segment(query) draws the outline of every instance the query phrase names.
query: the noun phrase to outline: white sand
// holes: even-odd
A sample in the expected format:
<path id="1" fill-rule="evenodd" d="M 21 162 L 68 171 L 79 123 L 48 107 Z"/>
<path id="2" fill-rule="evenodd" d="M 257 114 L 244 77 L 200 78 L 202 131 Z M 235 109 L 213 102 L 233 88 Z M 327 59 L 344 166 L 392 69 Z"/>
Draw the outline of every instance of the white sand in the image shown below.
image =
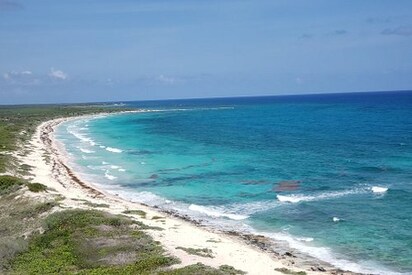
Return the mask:
<path id="1" fill-rule="evenodd" d="M 303 266 L 299 267 L 295 266 L 295 258 L 279 256 L 265 252 L 256 247 L 247 244 L 238 237 L 202 228 L 182 219 L 170 216 L 143 205 L 125 200 L 96 189 L 92 184 L 79 179 L 69 167 L 64 151 L 54 137 L 54 129 L 58 124 L 71 118 L 64 118 L 44 122 L 38 128 L 32 139 L 26 146 L 32 152 L 25 157 L 20 157 L 22 162 L 33 167 L 31 181 L 45 184 L 49 188 L 56 191 L 47 192 L 47 196 L 55 196 L 59 194 L 65 197 L 61 202 L 62 208 L 79 208 L 90 209 L 82 200 L 86 200 L 93 203 L 108 204 L 110 208 L 96 208 L 115 214 L 119 214 L 126 210 L 144 210 L 147 214 L 146 219 L 135 215 L 128 215 L 150 226 L 158 226 L 165 230 L 147 230 L 148 234 L 161 243 L 168 253 L 177 257 L 181 260 L 180 266 L 194 264 L 199 262 L 214 267 L 222 265 L 229 265 L 241 270 L 245 271 L 249 274 L 284 274 L 273 269 L 284 267 L 296 271 L 305 271 L 309 274 L 326 274 L 331 272 L 314 272 Z M 189 248 L 207 248 L 212 250 L 213 258 L 190 255 L 184 251 L 175 248 L 179 246 Z M 165 218 L 152 220 L 152 216 L 161 216 Z"/>

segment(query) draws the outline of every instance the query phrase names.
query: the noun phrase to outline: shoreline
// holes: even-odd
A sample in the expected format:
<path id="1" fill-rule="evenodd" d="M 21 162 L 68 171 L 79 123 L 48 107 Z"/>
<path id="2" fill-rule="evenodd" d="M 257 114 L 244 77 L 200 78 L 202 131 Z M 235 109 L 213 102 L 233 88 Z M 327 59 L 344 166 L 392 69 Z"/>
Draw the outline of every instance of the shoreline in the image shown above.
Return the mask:
<path id="1" fill-rule="evenodd" d="M 278 245 L 273 240 L 261 235 L 247 234 L 234 231 L 225 231 L 207 227 L 199 222 L 185 215 L 180 214 L 175 211 L 163 210 L 140 203 L 130 201 L 115 195 L 110 194 L 98 188 L 91 183 L 83 180 L 70 166 L 65 152 L 60 142 L 55 139 L 54 134 L 55 128 L 62 123 L 71 120 L 82 118 L 101 116 L 106 114 L 100 114 L 54 119 L 41 123 L 36 130 L 26 149 L 30 149 L 31 153 L 24 157 L 18 157 L 22 162 L 33 167 L 31 181 L 40 182 L 66 198 L 62 201 L 62 208 L 86 208 L 90 210 L 90 206 L 84 205 L 84 200 L 96 205 L 100 204 L 108 205 L 108 207 L 98 209 L 115 214 L 123 214 L 127 210 L 143 210 L 151 219 L 145 218 L 138 215 L 126 215 L 150 225 L 160 227 L 164 230 L 151 230 L 147 232 L 166 249 L 168 253 L 180 259 L 182 263 L 177 266 L 183 266 L 199 262 L 214 267 L 227 264 L 251 274 L 284 274 L 274 269 L 289 269 L 297 272 L 304 271 L 308 274 L 360 274 L 348 271 L 343 271 L 312 257 L 304 255 L 294 249 L 289 249 L 283 253 L 277 252 L 274 246 Z M 203 257 L 188 254 L 182 250 L 175 248 L 179 247 L 206 248 L 212 251 L 213 258 Z M 161 216 L 162 218 L 152 219 Z"/>

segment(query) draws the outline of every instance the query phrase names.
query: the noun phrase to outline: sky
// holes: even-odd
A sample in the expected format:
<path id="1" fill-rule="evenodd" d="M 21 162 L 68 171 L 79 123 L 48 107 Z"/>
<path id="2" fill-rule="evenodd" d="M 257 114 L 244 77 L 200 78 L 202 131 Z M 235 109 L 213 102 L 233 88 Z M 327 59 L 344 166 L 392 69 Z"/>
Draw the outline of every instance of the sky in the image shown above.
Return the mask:
<path id="1" fill-rule="evenodd" d="M 69 0 L 0 0 L 0 104 L 90 102 L 182 98 L 298 94 L 319 93 L 402 90 L 412 90 L 412 1 L 408 0 L 261 0 Z"/>

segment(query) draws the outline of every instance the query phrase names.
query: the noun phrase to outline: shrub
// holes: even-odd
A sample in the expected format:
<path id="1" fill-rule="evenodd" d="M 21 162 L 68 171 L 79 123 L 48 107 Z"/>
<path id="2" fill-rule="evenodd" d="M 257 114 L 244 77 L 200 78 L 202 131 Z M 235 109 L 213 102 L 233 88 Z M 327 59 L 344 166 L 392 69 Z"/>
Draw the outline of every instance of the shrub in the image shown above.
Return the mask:
<path id="1" fill-rule="evenodd" d="M 164 255 L 164 250 L 148 235 L 140 230 L 138 235 L 135 229 L 129 226 L 133 223 L 131 219 L 94 210 L 65 210 L 67 211 L 52 213 L 46 220 L 46 229 L 44 233 L 36 236 L 30 241 L 28 250 L 17 256 L 11 264 L 13 273 L 22 274 L 128 274 L 154 274 L 158 268 L 169 266 L 179 262 L 176 258 Z M 125 262 L 118 255 L 128 257 Z"/>
<path id="2" fill-rule="evenodd" d="M 177 247 L 174 249 L 178 249 L 182 250 L 191 255 L 195 255 L 203 257 L 215 258 L 214 257 L 212 254 L 213 253 L 211 249 L 205 248 L 191 248 L 181 247 Z"/>
<path id="3" fill-rule="evenodd" d="M 54 207 L 58 205 L 56 202 L 52 201 L 53 202 L 48 202 L 40 203 L 35 205 L 31 208 L 27 210 L 20 213 L 20 216 L 28 218 L 27 217 L 33 218 L 41 214 L 50 210 Z"/>
<path id="4" fill-rule="evenodd" d="M 8 194 L 12 192 L 17 190 L 19 187 L 25 183 L 24 180 L 19 178 L 7 175 L 3 175 L 5 176 L 0 176 L 0 195 Z"/>
<path id="5" fill-rule="evenodd" d="M 305 275 L 308 274 L 304 271 L 294 271 L 287 268 L 275 268 L 275 270 L 285 274 L 294 275 Z"/>
<path id="6" fill-rule="evenodd" d="M 87 201 L 83 203 L 86 205 L 94 208 L 104 207 L 102 208 L 107 208 L 111 207 L 107 204 L 101 203 L 94 203 Z"/>
<path id="7" fill-rule="evenodd" d="M 28 189 L 32 192 L 41 192 L 46 191 L 47 187 L 44 185 L 40 183 L 28 183 L 27 185 Z"/>
<path id="8" fill-rule="evenodd" d="M 142 217 L 143 218 L 147 217 L 146 216 L 146 212 L 141 210 L 126 210 L 122 212 L 125 214 L 138 215 Z"/>

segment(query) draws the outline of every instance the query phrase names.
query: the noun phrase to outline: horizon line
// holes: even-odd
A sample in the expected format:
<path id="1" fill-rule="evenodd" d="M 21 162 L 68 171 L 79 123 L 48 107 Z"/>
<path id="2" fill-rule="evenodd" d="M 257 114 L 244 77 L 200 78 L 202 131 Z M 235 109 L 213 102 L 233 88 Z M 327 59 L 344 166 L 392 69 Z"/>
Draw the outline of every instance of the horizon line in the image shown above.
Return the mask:
<path id="1" fill-rule="evenodd" d="M 223 96 L 201 97 L 179 98 L 152 99 L 128 100 L 104 101 L 75 102 L 70 102 L 38 103 L 31 103 L 9 104 L 0 104 L 0 108 L 10 106 L 33 106 L 68 105 L 93 105 L 109 103 L 116 103 L 139 102 L 154 102 L 158 101 L 189 100 L 194 100 L 217 99 L 245 98 L 271 97 L 301 96 L 327 95 L 350 94 L 376 93 L 395 92 L 412 92 L 412 89 L 408 90 L 389 90 L 367 91 L 345 92 L 323 92 L 303 93 L 298 94 L 294 93 L 288 94 L 259 95 L 245 95 Z"/>

